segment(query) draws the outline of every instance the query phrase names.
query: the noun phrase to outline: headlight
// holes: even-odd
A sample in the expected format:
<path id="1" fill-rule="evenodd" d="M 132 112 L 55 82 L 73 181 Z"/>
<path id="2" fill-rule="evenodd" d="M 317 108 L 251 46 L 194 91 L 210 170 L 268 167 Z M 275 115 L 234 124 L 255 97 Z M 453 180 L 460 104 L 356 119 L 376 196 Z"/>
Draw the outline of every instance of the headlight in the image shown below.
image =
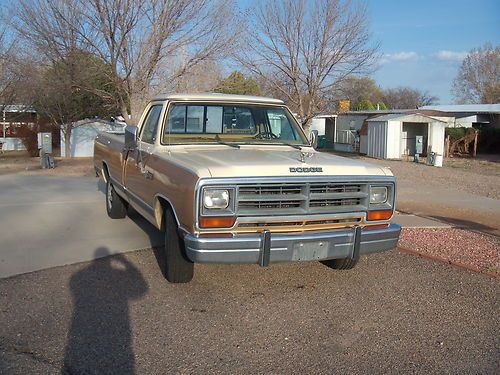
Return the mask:
<path id="1" fill-rule="evenodd" d="M 210 209 L 226 209 L 229 205 L 229 191 L 220 189 L 205 189 L 203 193 L 203 204 L 205 208 Z"/>
<path id="2" fill-rule="evenodd" d="M 388 198 L 388 191 L 387 187 L 383 186 L 372 186 L 370 189 L 370 204 L 381 204 L 386 202 Z"/>

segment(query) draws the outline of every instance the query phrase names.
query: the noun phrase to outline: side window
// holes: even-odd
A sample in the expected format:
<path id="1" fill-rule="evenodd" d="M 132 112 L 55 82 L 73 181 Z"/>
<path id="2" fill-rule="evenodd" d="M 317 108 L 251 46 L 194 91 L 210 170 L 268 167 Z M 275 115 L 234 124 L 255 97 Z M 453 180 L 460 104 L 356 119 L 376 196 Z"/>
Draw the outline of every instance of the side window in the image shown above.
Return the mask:
<path id="1" fill-rule="evenodd" d="M 185 133 L 186 113 L 186 105 L 174 105 L 171 109 L 168 116 L 167 126 L 165 128 L 165 132 L 180 133 Z"/>
<path id="2" fill-rule="evenodd" d="M 223 112 L 223 107 L 219 106 L 207 106 L 206 130 L 207 133 L 221 133 L 222 122 Z"/>
<path id="3" fill-rule="evenodd" d="M 186 133 L 203 133 L 204 117 L 204 106 L 188 106 L 187 110 L 187 114 Z"/>
<path id="4" fill-rule="evenodd" d="M 148 143 L 154 143 L 156 136 L 157 129 L 162 108 L 162 105 L 153 105 L 150 109 L 144 122 L 142 129 L 141 137 L 141 141 Z"/>

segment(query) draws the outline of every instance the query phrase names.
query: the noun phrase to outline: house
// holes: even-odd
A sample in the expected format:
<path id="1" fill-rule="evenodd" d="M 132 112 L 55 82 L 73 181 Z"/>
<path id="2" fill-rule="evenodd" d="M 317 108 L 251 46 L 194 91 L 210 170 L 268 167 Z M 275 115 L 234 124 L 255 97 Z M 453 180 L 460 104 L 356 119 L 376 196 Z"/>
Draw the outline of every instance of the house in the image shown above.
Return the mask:
<path id="1" fill-rule="evenodd" d="M 1 112 L 0 132 L 0 141 L 2 144 L 2 151 L 14 151 L 25 150 L 26 148 L 20 137 L 17 137 L 16 130 L 23 126 L 27 126 L 33 128 L 37 126 L 38 120 L 36 111 L 33 107 L 24 105 L 6 105 L 0 106 L 2 113 Z"/>
<path id="2" fill-rule="evenodd" d="M 421 107 L 425 110 L 436 110 L 446 112 L 455 118 L 455 127 L 472 127 L 480 129 L 485 127 L 500 128 L 500 103 L 498 104 L 483 104 L 461 105 L 434 105 Z"/>

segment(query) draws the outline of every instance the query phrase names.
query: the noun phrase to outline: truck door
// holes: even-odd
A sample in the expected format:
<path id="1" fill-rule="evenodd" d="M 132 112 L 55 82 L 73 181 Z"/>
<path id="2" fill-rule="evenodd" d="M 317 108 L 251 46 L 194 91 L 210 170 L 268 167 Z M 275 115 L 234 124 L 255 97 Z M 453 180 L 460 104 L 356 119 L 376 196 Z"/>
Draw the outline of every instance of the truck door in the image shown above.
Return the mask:
<path id="1" fill-rule="evenodd" d="M 126 163 L 124 167 L 124 184 L 127 189 L 127 193 L 138 209 L 142 213 L 152 214 L 148 208 L 153 205 L 153 197 L 148 194 L 151 190 L 149 185 L 152 185 L 153 173 L 148 167 L 148 162 L 153 152 L 162 111 L 164 105 L 160 104 L 152 104 L 149 108 L 146 116 L 143 121 L 140 131 L 136 149 L 129 152 Z"/>

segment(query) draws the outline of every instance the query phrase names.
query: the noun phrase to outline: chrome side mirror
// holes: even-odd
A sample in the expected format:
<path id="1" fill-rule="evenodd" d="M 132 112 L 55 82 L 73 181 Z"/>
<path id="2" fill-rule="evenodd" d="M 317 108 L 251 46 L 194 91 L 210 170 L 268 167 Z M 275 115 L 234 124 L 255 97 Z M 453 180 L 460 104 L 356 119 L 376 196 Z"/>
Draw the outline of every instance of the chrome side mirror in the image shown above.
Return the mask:
<path id="1" fill-rule="evenodd" d="M 130 150 L 134 150 L 137 146 L 137 126 L 129 125 L 128 124 L 125 128 L 125 149 Z"/>
<path id="2" fill-rule="evenodd" d="M 318 144 L 318 131 L 316 130 L 312 130 L 310 133 L 310 145 L 315 149 L 317 148 Z"/>

